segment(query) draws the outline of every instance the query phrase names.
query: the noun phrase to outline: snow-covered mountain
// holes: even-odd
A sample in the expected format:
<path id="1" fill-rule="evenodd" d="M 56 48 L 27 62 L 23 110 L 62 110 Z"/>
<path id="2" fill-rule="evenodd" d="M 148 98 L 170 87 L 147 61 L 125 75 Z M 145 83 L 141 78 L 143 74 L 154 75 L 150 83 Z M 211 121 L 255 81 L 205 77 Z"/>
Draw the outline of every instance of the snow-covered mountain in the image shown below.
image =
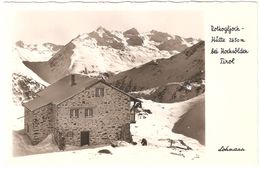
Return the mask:
<path id="1" fill-rule="evenodd" d="M 155 59 L 162 58 L 167 58 L 180 52 L 198 42 L 199 41 L 192 38 L 185 39 L 181 37 L 160 32 L 154 30 L 144 33 L 140 33 L 134 28 L 131 29 L 124 32 L 116 31 L 110 31 L 100 26 L 97 30 L 89 33 L 84 33 L 71 40 L 71 41 L 64 46 L 46 45 L 44 46 L 49 50 L 32 50 L 31 48 L 23 48 L 24 50 L 18 49 L 19 53 L 24 60 L 24 64 L 38 75 L 44 80 L 50 83 L 52 83 L 70 73 L 83 73 L 92 76 L 99 76 L 103 75 L 107 76 L 121 72 L 143 64 Z M 37 60 L 34 56 L 31 57 L 24 51 L 25 49 L 28 53 L 33 52 L 37 53 L 41 59 Z M 41 56 L 41 54 L 47 55 L 49 56 Z"/>
<path id="2" fill-rule="evenodd" d="M 18 41 L 13 49 L 14 56 L 15 55 L 16 55 L 24 61 L 30 61 L 34 62 L 41 61 L 47 61 L 63 47 L 64 46 L 58 45 L 56 45 L 52 43 L 36 44 L 26 44 L 22 41 Z"/>
<path id="3" fill-rule="evenodd" d="M 56 49 L 54 50 L 55 45 L 50 44 L 38 45 L 27 45 L 22 42 L 23 41 L 20 41 L 15 44 L 17 45 L 12 49 L 13 56 L 12 54 L 11 60 L 12 64 L 12 84 L 13 102 L 18 106 L 20 106 L 22 102 L 27 101 L 35 97 L 35 93 L 43 89 L 44 87 L 50 85 L 45 81 L 40 78 L 40 77 L 22 63 L 25 60 L 35 60 L 33 61 L 42 60 L 48 60 L 48 55 L 55 52 Z"/>

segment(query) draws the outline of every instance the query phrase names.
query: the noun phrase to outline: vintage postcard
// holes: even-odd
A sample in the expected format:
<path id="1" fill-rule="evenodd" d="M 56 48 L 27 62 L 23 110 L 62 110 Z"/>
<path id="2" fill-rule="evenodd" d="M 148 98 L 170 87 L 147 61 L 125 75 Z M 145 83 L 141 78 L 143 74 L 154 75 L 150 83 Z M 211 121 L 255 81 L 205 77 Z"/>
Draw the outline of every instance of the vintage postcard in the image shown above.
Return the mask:
<path id="1" fill-rule="evenodd" d="M 214 165 L 244 165 L 256 166 L 258 155 L 258 124 L 257 105 L 258 101 L 257 56 L 257 2 L 159 2 L 153 1 L 141 2 L 91 2 L 75 1 L 51 2 L 35 1 L 5 1 L 2 5 L 4 24 L 2 65 L 3 73 L 2 117 L 3 135 L 2 164 L 7 167 L 31 167 L 35 166 L 48 167 L 57 166 L 61 167 L 108 166 L 113 167 L 125 165 L 132 167 L 150 166 L 154 167 Z"/>

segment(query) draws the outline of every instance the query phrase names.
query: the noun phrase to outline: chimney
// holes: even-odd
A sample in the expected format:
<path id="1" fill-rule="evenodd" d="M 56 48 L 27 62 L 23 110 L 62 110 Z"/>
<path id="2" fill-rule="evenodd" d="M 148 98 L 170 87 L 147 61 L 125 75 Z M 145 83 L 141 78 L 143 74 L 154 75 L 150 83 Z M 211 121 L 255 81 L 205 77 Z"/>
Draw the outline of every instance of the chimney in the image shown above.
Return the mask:
<path id="1" fill-rule="evenodd" d="M 73 73 L 71 76 L 71 86 L 77 85 L 76 84 L 75 79 L 75 75 Z"/>

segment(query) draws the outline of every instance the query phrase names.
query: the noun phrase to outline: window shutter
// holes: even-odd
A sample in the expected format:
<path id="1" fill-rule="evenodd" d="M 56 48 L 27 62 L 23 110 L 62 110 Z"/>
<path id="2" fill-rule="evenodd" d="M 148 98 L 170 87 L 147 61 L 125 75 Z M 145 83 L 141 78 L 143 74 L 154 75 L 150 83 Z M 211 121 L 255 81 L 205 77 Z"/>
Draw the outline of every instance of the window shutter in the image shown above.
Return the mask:
<path id="1" fill-rule="evenodd" d="M 98 97 L 99 97 L 99 88 L 96 88 L 95 91 L 95 96 Z"/>
<path id="2" fill-rule="evenodd" d="M 75 109 L 75 114 L 76 118 L 79 118 L 79 109 Z"/>
<path id="3" fill-rule="evenodd" d="M 100 95 L 103 96 L 104 96 L 104 88 L 100 88 Z"/>
<path id="4" fill-rule="evenodd" d="M 73 111 L 74 110 L 70 109 L 70 118 L 73 118 Z"/>
<path id="5" fill-rule="evenodd" d="M 93 109 L 91 107 L 89 110 L 89 116 L 91 116 L 92 118 L 93 114 Z"/>
<path id="6" fill-rule="evenodd" d="M 88 110 L 89 109 L 85 108 L 85 117 L 89 116 L 88 115 Z"/>

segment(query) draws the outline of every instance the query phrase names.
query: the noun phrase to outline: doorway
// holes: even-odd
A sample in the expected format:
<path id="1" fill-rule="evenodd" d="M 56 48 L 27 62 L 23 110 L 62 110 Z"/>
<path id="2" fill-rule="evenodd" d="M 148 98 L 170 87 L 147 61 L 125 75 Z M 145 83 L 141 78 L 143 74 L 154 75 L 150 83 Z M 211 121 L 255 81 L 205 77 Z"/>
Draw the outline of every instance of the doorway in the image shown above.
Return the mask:
<path id="1" fill-rule="evenodd" d="M 81 146 L 88 145 L 89 145 L 89 131 L 82 131 L 81 134 Z"/>

